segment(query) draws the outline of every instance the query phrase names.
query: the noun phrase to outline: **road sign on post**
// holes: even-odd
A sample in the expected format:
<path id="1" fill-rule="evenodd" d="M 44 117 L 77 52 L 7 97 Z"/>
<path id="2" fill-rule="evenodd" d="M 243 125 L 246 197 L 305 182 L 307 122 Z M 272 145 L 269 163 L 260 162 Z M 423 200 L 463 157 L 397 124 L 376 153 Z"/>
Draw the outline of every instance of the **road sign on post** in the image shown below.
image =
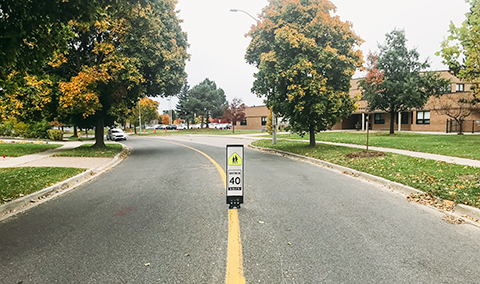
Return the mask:
<path id="1" fill-rule="evenodd" d="M 226 157 L 227 163 L 226 170 L 227 168 L 226 181 L 226 203 L 230 205 L 230 209 L 236 208 L 240 208 L 240 204 L 243 204 L 244 190 L 244 149 L 243 145 L 227 145 L 226 153 L 227 153 Z"/>

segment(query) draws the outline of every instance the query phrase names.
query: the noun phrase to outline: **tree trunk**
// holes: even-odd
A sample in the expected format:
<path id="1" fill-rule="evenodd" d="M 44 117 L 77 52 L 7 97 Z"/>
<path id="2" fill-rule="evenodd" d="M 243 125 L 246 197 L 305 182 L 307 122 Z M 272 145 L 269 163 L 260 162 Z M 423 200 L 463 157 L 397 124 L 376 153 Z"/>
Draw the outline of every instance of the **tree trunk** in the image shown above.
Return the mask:
<path id="1" fill-rule="evenodd" d="M 315 139 L 315 135 L 314 126 L 312 126 L 314 125 L 310 126 L 310 142 L 309 146 L 311 147 L 315 147 L 316 143 Z M 275 125 L 274 127 L 276 127 Z"/>
<path id="2" fill-rule="evenodd" d="M 232 132 L 234 135 L 235 131 L 234 133 L 235 124 L 233 124 L 237 122 L 232 121 Z"/>
<path id="3" fill-rule="evenodd" d="M 390 113 L 390 134 L 394 134 L 394 128 L 395 116 L 395 112 L 392 110 Z"/>
<path id="4" fill-rule="evenodd" d="M 77 127 L 78 126 L 74 125 L 74 131 L 73 136 L 79 138 L 81 137 L 78 137 L 78 134 Z"/>
<path id="5" fill-rule="evenodd" d="M 461 119 L 457 120 L 457 121 L 459 125 L 459 131 L 458 135 L 463 135 L 463 121 L 464 120 Z"/>
<path id="6" fill-rule="evenodd" d="M 96 116 L 95 127 L 95 144 L 91 147 L 96 148 L 106 148 L 106 146 L 104 142 L 104 114 L 102 111 L 98 111 L 95 116 Z"/>
<path id="7" fill-rule="evenodd" d="M 137 125 L 133 124 L 134 128 L 134 133 L 137 134 L 137 131 L 136 126 Z"/>

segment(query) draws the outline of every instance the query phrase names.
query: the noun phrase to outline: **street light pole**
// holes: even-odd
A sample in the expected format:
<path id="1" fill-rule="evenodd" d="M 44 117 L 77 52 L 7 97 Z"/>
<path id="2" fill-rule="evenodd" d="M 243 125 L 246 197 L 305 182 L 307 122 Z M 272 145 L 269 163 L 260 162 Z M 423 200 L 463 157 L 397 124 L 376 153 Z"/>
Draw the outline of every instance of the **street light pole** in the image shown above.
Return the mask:
<path id="1" fill-rule="evenodd" d="M 171 102 L 171 98 L 166 99 L 168 100 L 168 108 L 169 120 L 169 124 L 172 124 L 172 115 Z"/>
<path id="2" fill-rule="evenodd" d="M 140 98 L 139 100 L 139 123 L 140 135 L 142 131 L 141 120 L 141 113 Z"/>
<path id="3" fill-rule="evenodd" d="M 275 114 L 272 109 L 272 124 L 273 128 L 272 135 L 273 144 L 275 144 L 277 143 L 276 126 L 276 118 Z M 245 11 L 240 9 L 231 9 L 230 12 L 242 12 L 246 14 L 256 21 L 258 21 L 258 19 L 252 16 L 252 15 Z"/>
<path id="4" fill-rule="evenodd" d="M 257 21 L 259 20 L 247 12 L 243 10 L 239 9 L 231 9 L 230 12 L 242 12 L 246 14 L 256 21 Z"/>
<path id="5" fill-rule="evenodd" d="M 277 125 L 276 120 L 276 116 L 272 108 L 272 124 L 273 128 L 272 135 L 272 140 L 274 141 L 272 141 L 274 145 L 277 144 L 277 136 L 276 131 Z"/>

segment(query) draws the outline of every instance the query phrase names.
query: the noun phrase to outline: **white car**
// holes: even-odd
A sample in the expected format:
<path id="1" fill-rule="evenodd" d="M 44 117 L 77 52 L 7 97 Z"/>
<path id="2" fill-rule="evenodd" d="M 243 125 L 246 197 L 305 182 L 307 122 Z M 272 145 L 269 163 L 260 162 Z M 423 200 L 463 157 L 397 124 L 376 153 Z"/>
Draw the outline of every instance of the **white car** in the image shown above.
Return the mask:
<path id="1" fill-rule="evenodd" d="M 187 126 L 183 124 L 178 124 L 177 127 L 178 130 L 183 130 L 187 129 Z"/>
<path id="2" fill-rule="evenodd" d="M 123 130 L 119 129 L 109 129 L 106 136 L 107 140 L 117 141 L 118 140 L 126 140 L 127 138 L 127 137 Z"/>

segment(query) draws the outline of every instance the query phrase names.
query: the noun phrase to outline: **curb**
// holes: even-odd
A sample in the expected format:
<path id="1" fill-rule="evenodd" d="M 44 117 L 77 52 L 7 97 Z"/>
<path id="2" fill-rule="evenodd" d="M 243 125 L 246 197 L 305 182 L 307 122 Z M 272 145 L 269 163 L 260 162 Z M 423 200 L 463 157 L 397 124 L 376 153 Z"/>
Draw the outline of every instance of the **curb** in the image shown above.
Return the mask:
<path id="1" fill-rule="evenodd" d="M 110 162 L 95 169 L 91 169 L 51 186 L 25 196 L 0 205 L 0 222 L 5 220 L 17 214 L 25 211 L 45 202 L 70 191 L 96 178 L 122 162 L 129 154 L 129 148 L 122 144 L 123 148 L 121 152 L 114 157 Z"/>
<path id="2" fill-rule="evenodd" d="M 363 179 L 367 181 L 371 181 L 391 191 L 406 197 L 411 194 L 424 194 L 426 193 L 412 187 L 388 180 L 384 178 L 376 176 L 349 168 L 328 162 L 321 160 L 296 154 L 274 149 L 266 148 L 250 145 L 246 147 L 256 150 L 304 162 L 308 162 L 317 165 L 325 167 L 354 177 Z M 430 206 L 429 207 L 446 214 L 450 214 L 463 219 L 473 225 L 480 227 L 480 209 L 470 206 L 462 204 L 455 204 L 452 211 L 441 210 L 441 209 Z M 435 197 L 436 201 L 440 201 L 440 205 L 444 200 Z"/>

